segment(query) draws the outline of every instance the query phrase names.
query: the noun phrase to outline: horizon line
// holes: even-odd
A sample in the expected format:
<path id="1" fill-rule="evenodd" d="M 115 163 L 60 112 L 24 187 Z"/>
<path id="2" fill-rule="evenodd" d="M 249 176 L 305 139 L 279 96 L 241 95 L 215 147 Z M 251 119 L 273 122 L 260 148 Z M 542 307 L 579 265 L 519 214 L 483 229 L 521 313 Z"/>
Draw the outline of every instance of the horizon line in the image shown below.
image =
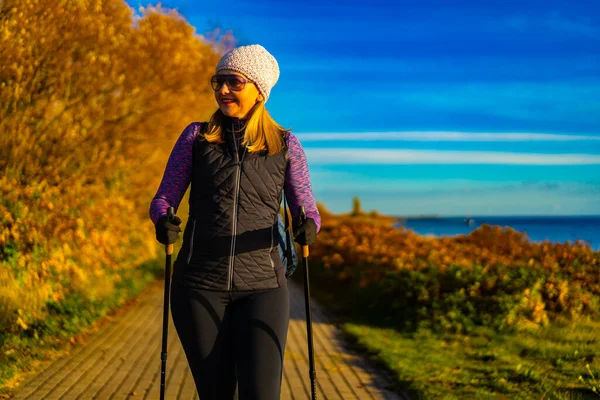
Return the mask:
<path id="1" fill-rule="evenodd" d="M 383 214 L 377 211 L 381 215 L 396 218 L 432 218 L 430 219 L 439 218 L 467 218 L 471 219 L 482 218 L 506 218 L 533 217 L 550 218 L 573 217 L 600 218 L 600 214 L 504 214 L 486 215 L 464 214 L 444 214 L 446 215 L 428 214 L 402 215 L 400 216 Z"/>

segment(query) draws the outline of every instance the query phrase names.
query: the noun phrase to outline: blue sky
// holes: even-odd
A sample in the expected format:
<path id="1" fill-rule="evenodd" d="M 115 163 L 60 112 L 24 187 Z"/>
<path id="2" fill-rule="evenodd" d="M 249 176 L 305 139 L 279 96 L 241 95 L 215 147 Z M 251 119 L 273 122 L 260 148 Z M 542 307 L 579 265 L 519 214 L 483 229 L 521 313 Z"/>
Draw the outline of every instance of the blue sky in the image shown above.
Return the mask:
<path id="1" fill-rule="evenodd" d="M 316 198 L 336 213 L 350 210 L 352 196 L 360 196 L 364 208 L 396 215 L 545 215 L 600 214 L 600 1 L 579 1 L 383 1 L 379 0 L 335 2 L 265 0 L 216 2 L 172 0 L 160 2 L 164 7 L 177 9 L 200 35 L 217 27 L 233 31 L 240 45 L 260 43 L 277 58 L 282 73 L 266 106 L 276 120 L 298 136 L 306 152 Z M 127 1 L 134 8 L 154 3 Z"/>

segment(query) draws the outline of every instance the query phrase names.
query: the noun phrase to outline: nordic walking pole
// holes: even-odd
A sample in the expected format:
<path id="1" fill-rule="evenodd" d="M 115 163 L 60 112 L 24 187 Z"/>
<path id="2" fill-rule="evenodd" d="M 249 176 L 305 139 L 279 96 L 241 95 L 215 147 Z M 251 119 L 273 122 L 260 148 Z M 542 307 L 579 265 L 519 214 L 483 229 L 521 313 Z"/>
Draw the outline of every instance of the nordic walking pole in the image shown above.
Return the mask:
<path id="1" fill-rule="evenodd" d="M 164 298 L 163 328 L 162 341 L 161 364 L 161 374 L 160 395 L 160 399 L 164 400 L 165 392 L 166 363 L 167 357 L 168 330 L 169 314 L 169 297 L 170 291 L 171 269 L 171 256 L 173 252 L 173 244 L 165 244 L 166 260 L 165 275 Z M 167 210 L 167 217 L 168 221 L 172 221 L 174 214 L 174 208 L 170 206 Z"/>
<path id="2" fill-rule="evenodd" d="M 309 371 L 311 383 L 311 395 L 312 400 L 316 400 L 316 375 L 314 357 L 314 353 L 312 329 L 312 319 L 310 301 L 309 276 L 308 266 L 309 246 L 307 245 L 302 245 L 304 276 L 305 301 L 306 313 L 307 333 L 309 357 Z M 303 225 L 306 221 L 305 206 L 300 206 L 301 222 Z"/>

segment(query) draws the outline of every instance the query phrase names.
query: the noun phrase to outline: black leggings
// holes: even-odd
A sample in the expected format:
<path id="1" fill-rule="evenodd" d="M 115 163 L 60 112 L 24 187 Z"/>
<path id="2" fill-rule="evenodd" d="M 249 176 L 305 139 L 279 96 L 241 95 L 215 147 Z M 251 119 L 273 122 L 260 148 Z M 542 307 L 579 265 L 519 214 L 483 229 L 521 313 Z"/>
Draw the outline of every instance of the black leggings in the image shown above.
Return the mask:
<path id="1" fill-rule="evenodd" d="M 200 400 L 233 400 L 237 382 L 239 400 L 279 400 L 283 368 L 283 362 L 289 319 L 289 296 L 287 284 L 279 288 L 255 291 L 233 292 L 215 291 L 193 288 L 181 285 L 173 281 L 171 288 L 171 310 L 174 324 L 186 355 L 196 386 Z"/>

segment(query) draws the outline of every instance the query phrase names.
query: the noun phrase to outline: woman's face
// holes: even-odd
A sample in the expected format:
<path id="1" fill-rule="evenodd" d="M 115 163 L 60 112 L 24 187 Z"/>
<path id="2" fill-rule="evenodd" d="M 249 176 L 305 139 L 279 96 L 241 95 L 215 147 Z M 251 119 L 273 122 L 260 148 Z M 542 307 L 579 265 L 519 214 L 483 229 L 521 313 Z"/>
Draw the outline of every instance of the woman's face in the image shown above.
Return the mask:
<path id="1" fill-rule="evenodd" d="M 220 70 L 216 76 L 229 75 L 234 75 L 244 80 L 248 81 L 245 85 L 242 90 L 238 91 L 233 90 L 229 87 L 228 80 L 224 82 L 219 90 L 215 90 L 215 98 L 221 111 L 226 115 L 230 117 L 240 118 L 244 118 L 259 99 L 262 100 L 262 96 L 255 85 L 251 82 L 242 74 L 232 70 Z"/>

